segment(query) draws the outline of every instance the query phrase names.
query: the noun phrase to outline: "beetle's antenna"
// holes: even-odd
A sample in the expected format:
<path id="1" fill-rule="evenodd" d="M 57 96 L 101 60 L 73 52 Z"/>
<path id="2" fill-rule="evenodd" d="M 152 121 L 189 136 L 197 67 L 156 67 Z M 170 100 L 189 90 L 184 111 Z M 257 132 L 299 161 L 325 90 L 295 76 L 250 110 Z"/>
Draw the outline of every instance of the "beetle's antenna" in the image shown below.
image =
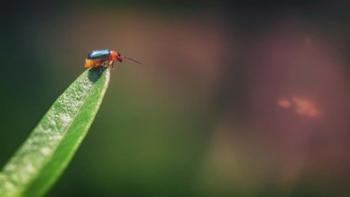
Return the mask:
<path id="1" fill-rule="evenodd" d="M 130 61 L 134 62 L 138 64 L 142 64 L 143 63 L 139 61 L 129 57 L 125 56 L 124 57 L 124 58 Z"/>

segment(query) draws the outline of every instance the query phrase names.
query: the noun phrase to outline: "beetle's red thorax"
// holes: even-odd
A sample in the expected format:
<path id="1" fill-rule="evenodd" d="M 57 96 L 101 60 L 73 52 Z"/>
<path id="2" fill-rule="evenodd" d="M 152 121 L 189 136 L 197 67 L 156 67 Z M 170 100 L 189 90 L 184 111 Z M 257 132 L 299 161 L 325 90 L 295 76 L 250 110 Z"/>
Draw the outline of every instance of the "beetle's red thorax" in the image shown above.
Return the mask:
<path id="1" fill-rule="evenodd" d="M 109 57 L 110 60 L 113 61 L 117 60 L 118 54 L 116 51 L 112 50 L 111 51 Z"/>
<path id="2" fill-rule="evenodd" d="M 110 55 L 109 57 L 111 61 L 117 61 L 122 62 L 122 57 L 120 53 L 113 50 L 111 50 Z"/>

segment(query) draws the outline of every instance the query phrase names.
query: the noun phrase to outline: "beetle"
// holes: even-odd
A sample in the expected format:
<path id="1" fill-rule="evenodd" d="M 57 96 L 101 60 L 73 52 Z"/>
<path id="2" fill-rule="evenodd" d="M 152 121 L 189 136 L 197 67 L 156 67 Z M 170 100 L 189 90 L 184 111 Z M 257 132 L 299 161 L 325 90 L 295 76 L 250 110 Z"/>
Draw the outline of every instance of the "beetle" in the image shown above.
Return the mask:
<path id="1" fill-rule="evenodd" d="M 93 68 L 102 66 L 107 67 L 113 67 L 114 62 L 117 61 L 121 62 L 125 59 L 127 59 L 136 63 L 140 64 L 142 63 L 129 57 L 123 56 L 118 52 L 114 50 L 106 49 L 97 49 L 99 50 L 94 50 L 90 52 L 85 60 L 84 68 Z"/>

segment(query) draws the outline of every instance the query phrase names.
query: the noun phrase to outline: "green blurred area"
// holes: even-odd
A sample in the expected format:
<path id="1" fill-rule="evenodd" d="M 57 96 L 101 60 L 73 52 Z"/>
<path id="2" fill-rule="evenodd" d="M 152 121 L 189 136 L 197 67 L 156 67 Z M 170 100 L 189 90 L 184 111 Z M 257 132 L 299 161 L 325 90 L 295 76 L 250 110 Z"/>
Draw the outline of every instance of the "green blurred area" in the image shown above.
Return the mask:
<path id="1" fill-rule="evenodd" d="M 284 3 L 273 1 L 264 2 L 198 1 L 86 1 L 79 3 L 64 1 L 57 3 L 40 2 L 36 6 L 30 3 L 10 2 L 5 3 L 0 36 L 0 57 L 2 65 L 0 108 L 0 163 L 2 167 L 28 135 L 55 99 L 83 70 L 83 60 L 91 49 L 106 48 L 116 49 L 145 63 L 140 66 L 128 62 L 118 65 L 113 72 L 110 86 L 94 124 L 69 167 L 47 196 L 345 196 L 349 194 L 347 187 L 349 180 L 348 167 L 349 157 L 343 155 L 348 143 L 340 140 L 338 150 L 324 154 L 313 150 L 318 142 L 328 138 L 312 133 L 305 138 L 306 147 L 293 155 L 290 150 L 304 143 L 295 143 L 286 148 L 282 144 L 288 134 L 272 133 L 282 128 L 273 126 L 281 120 L 277 112 L 263 107 L 271 104 L 253 100 L 257 98 L 265 99 L 272 95 L 260 95 L 260 76 L 264 76 L 264 67 L 248 61 L 260 58 L 250 51 L 258 37 L 283 25 L 284 20 L 293 24 L 302 23 L 300 30 L 316 30 L 327 38 L 338 37 L 345 57 L 349 44 L 347 33 L 350 28 L 344 25 L 343 19 L 348 19 L 347 4 L 329 3 L 325 1 Z M 318 130 L 337 131 L 332 135 L 345 139 L 350 125 L 333 121 L 331 113 L 329 120 L 325 118 L 311 123 L 288 115 L 286 124 L 313 125 L 305 128 L 305 132 Z M 332 88 L 345 92 L 349 86 L 349 62 L 343 62 L 341 72 L 346 76 L 344 81 L 338 80 Z M 343 111 L 336 118 L 342 120 L 348 119 L 348 104 L 344 104 Z M 289 171 L 289 162 L 296 160 L 296 171 Z M 304 73 L 299 70 L 292 70 L 290 75 Z M 306 87 L 309 83 L 306 78 L 300 87 Z M 305 141 L 290 134 L 295 141 Z M 334 144 L 320 144 L 326 148 Z M 347 98 L 345 93 L 338 98 Z M 290 127 L 297 130 L 305 127 Z M 328 165 L 329 159 L 335 162 Z M 334 167 L 340 170 L 333 173 Z"/>

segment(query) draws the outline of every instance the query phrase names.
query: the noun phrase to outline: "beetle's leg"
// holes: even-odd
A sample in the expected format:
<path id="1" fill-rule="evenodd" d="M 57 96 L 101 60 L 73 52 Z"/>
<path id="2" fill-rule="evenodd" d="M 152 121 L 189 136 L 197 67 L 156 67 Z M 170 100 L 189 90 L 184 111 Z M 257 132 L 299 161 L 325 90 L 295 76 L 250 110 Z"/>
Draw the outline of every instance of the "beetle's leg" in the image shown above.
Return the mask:
<path id="1" fill-rule="evenodd" d="M 105 61 L 101 64 L 105 67 L 109 67 L 107 66 L 109 65 L 107 61 Z"/>
<path id="2" fill-rule="evenodd" d="M 114 68 L 114 61 L 109 61 L 109 68 L 110 66 L 113 70 Z"/>

